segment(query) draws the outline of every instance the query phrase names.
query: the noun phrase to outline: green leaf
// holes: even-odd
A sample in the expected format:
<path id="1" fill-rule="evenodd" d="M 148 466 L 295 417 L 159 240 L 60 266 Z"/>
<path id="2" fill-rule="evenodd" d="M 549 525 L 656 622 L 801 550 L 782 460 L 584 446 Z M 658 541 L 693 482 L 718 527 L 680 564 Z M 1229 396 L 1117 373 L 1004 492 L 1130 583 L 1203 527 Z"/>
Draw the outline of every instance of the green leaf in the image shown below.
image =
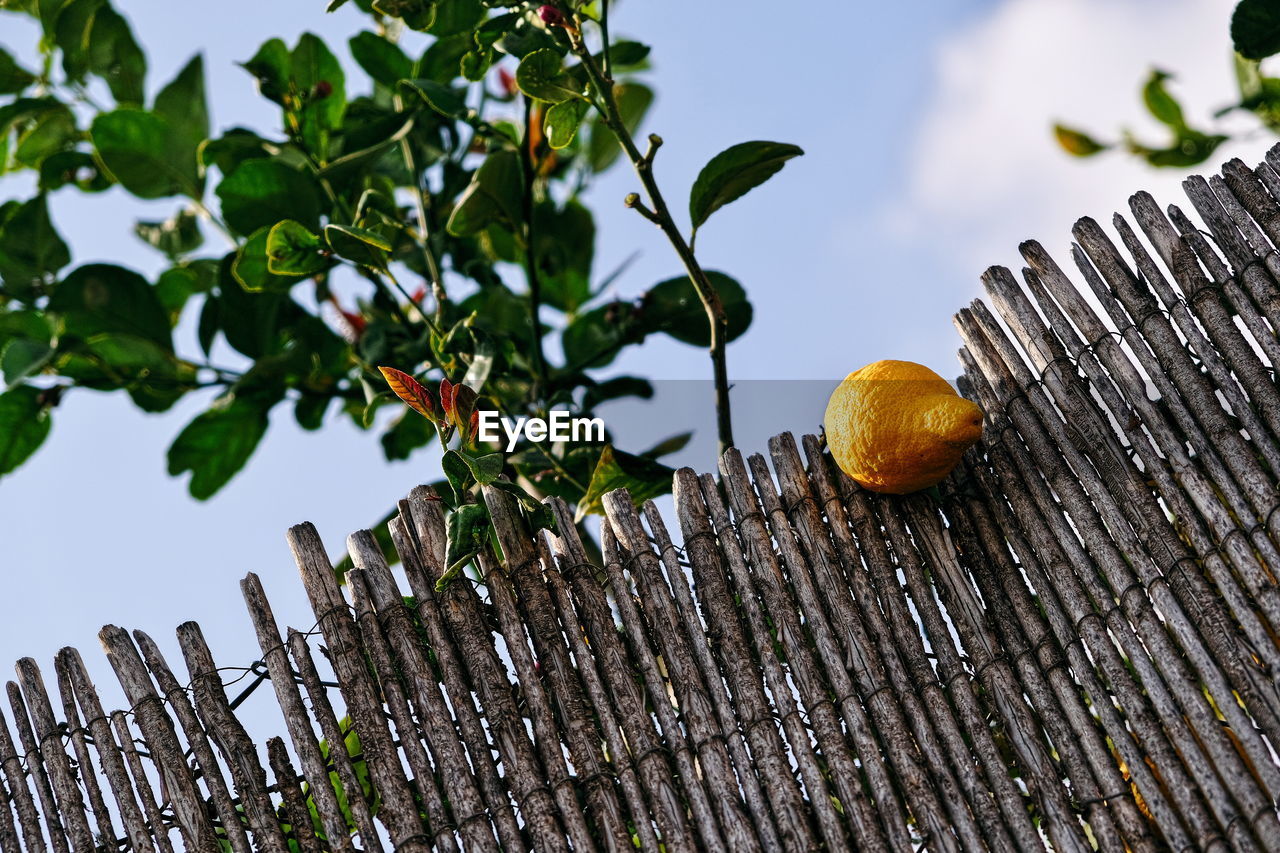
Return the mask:
<path id="1" fill-rule="evenodd" d="M 196 158 L 198 146 L 209 137 L 209 117 L 206 99 L 203 57 L 197 53 L 183 68 L 156 96 L 153 112 L 167 121 L 174 135 L 181 143 L 184 149 L 184 157 Z"/>
<path id="2" fill-rule="evenodd" d="M 482 82 L 496 58 L 495 52 L 489 49 L 467 51 L 460 60 L 460 70 L 463 77 L 467 80 L 473 82 Z"/>
<path id="3" fill-rule="evenodd" d="M 0 371 L 3 375 L 3 380 L 6 387 L 13 387 L 26 378 L 39 372 L 49 361 L 56 351 L 45 342 L 23 338 L 18 338 L 6 342 L 0 339 Z"/>
<path id="4" fill-rule="evenodd" d="M 70 262 L 70 254 L 67 246 L 55 229 L 49 216 L 45 196 L 40 194 L 16 207 L 6 218 L 0 219 L 0 280 L 16 294 L 21 294 L 49 275 L 55 273 Z"/>
<path id="5" fill-rule="evenodd" d="M 71 0 L 57 10 L 54 41 L 62 49 L 64 69 L 69 79 L 81 81 L 86 73 L 94 74 L 104 79 L 117 103 L 141 106 L 143 102 L 146 61 L 126 21 L 103 0 Z"/>
<path id="6" fill-rule="evenodd" d="M 1230 28 L 1231 37 L 1235 50 L 1247 59 L 1261 60 L 1280 52 L 1280 6 L 1272 0 L 1241 0 L 1233 12 Z"/>
<path id="7" fill-rule="evenodd" d="M 620 40 L 611 44 L 609 48 L 609 56 L 612 72 L 644 66 L 651 51 L 651 46 L 634 41 L 626 40 Z M 596 56 L 597 64 L 603 60 L 603 52 Z"/>
<path id="8" fill-rule="evenodd" d="M 687 446 L 693 436 L 693 432 L 689 431 L 668 437 L 640 455 L 647 458 L 654 459 L 677 452 Z"/>
<path id="9" fill-rule="evenodd" d="M 460 118 L 466 114 L 467 108 L 462 94 L 448 85 L 433 79 L 425 78 L 418 78 L 411 80 L 403 80 L 400 84 L 403 89 L 414 92 L 426 102 L 431 109 L 449 118 Z"/>
<path id="10" fill-rule="evenodd" d="M 135 404 L 142 410 L 148 412 L 162 412 L 173 406 L 195 382 L 195 368 L 187 363 L 178 361 L 172 352 L 152 341 L 132 335 L 112 332 L 96 335 L 87 341 L 87 349 L 103 364 L 106 371 L 127 390 Z"/>
<path id="11" fill-rule="evenodd" d="M 287 291 L 305 276 L 272 273 L 268 245 L 272 228 L 264 226 L 253 233 L 236 252 L 231 267 L 231 273 L 234 279 L 245 291 L 282 293 Z"/>
<path id="12" fill-rule="evenodd" d="M 376 81 L 393 89 L 400 80 L 413 76 L 413 63 L 400 47 L 387 39 L 372 32 L 364 31 L 351 38 L 348 44 L 354 59 L 367 74 Z"/>
<path id="13" fill-rule="evenodd" d="M 434 7 L 434 17 L 427 29 L 428 32 L 437 37 L 445 37 L 471 31 L 483 20 L 486 14 L 486 7 L 478 0 L 437 0 Z"/>
<path id="14" fill-rule="evenodd" d="M 1180 104 L 1168 91 L 1164 84 L 1171 76 L 1165 72 L 1154 68 L 1142 89 L 1143 101 L 1151 115 L 1162 123 L 1179 132 L 1186 129 L 1186 124 Z"/>
<path id="15" fill-rule="evenodd" d="M 604 514 L 602 499 L 605 494 L 621 488 L 628 488 L 632 500 L 638 505 L 644 501 L 669 492 L 672 486 L 673 469 L 652 460 L 616 451 L 611 445 L 605 445 L 594 470 L 585 495 L 579 503 L 574 521 L 579 521 L 591 514 Z"/>
<path id="16" fill-rule="evenodd" d="M 280 221 L 292 219 L 312 230 L 318 230 L 321 210 L 320 192 L 313 177 L 274 159 L 251 159 L 243 162 L 217 186 L 216 193 L 220 199 L 223 218 L 232 228 L 244 235 L 252 234 L 260 228 L 273 226 Z"/>
<path id="17" fill-rule="evenodd" d="M 168 452 L 168 471 L 171 476 L 178 476 L 187 471 L 192 473 L 189 488 L 190 495 L 199 500 L 206 500 L 228 483 L 235 474 L 243 468 L 265 433 L 268 425 L 267 409 L 255 403 L 234 397 L 219 402 L 188 424 L 175 439 Z"/>
<path id="18" fill-rule="evenodd" d="M 650 289 L 644 296 L 642 304 L 643 324 L 647 332 L 663 332 L 682 342 L 697 346 L 709 346 L 710 334 L 706 312 L 688 276 L 680 276 L 662 282 Z M 727 323 L 727 341 L 732 341 L 744 333 L 752 322 L 753 310 L 742 286 L 732 277 L 718 271 L 706 271 L 706 275 L 719 294 L 725 311 Z"/>
<path id="19" fill-rule="evenodd" d="M 290 56 L 291 80 L 302 103 L 301 114 L 302 136 L 308 150 L 323 162 L 328 162 L 329 141 L 333 132 L 341 127 L 346 107 L 345 76 L 340 63 L 320 38 L 310 33 L 303 33 Z"/>
<path id="20" fill-rule="evenodd" d="M 490 484 L 502 475 L 504 464 L 504 455 L 500 452 L 496 452 L 477 456 L 473 456 L 466 454 L 460 454 L 477 483 L 484 485 Z"/>
<path id="21" fill-rule="evenodd" d="M 386 269 L 391 244 L 379 234 L 370 230 L 353 226 L 330 224 L 325 227 L 324 236 L 330 249 L 336 254 L 360 265 L 380 270 Z"/>
<path id="22" fill-rule="evenodd" d="M 523 94 L 536 99 L 553 103 L 559 103 L 572 98 L 581 97 L 574 78 L 564 73 L 562 56 L 555 50 L 545 48 L 531 52 L 522 59 L 515 76 L 517 86 Z"/>
<path id="23" fill-rule="evenodd" d="M 634 307 L 624 302 L 616 302 L 601 306 L 589 311 L 576 315 L 562 334 L 562 345 L 567 365 L 571 370 L 581 370 L 606 366 L 613 361 L 623 347 L 643 340 L 645 328 L 637 326 Z"/>
<path id="24" fill-rule="evenodd" d="M 472 477 L 470 469 L 462 455 L 455 450 L 449 450 L 444 453 L 441 462 L 442 470 L 453 491 L 455 505 L 462 505 L 466 497 L 466 491 L 471 482 Z"/>
<path id="25" fill-rule="evenodd" d="M 62 151 L 46 156 L 40 165 L 39 189 L 46 192 L 58 189 L 71 183 L 84 192 L 100 192 L 113 186 L 112 179 L 105 172 L 91 154 L 81 151 Z"/>
<path id="26" fill-rule="evenodd" d="M 473 176 L 471 183 L 459 198 L 446 226 L 446 231 L 455 236 L 471 236 L 481 231 L 494 221 L 498 221 L 515 230 L 522 217 L 521 212 L 523 186 L 520 159 L 513 151 L 501 150 L 490 153 Z"/>
<path id="27" fill-rule="evenodd" d="M 244 128 L 232 128 L 218 138 L 206 140 L 199 148 L 198 157 L 202 170 L 215 166 L 225 176 L 230 174 L 242 163 L 250 159 L 271 157 L 273 144 Z"/>
<path id="28" fill-rule="evenodd" d="M 614 94 L 622 121 L 628 132 L 634 135 L 655 98 L 653 90 L 642 84 L 630 82 L 615 84 Z M 621 153 L 620 143 L 615 135 L 599 117 L 593 120 L 587 146 L 587 161 L 593 171 L 597 173 L 604 171 L 617 160 Z"/>
<path id="29" fill-rule="evenodd" d="M 780 171 L 789 159 L 803 154 L 802 149 L 795 145 L 764 141 L 753 141 L 732 146 L 714 157 L 703 167 L 691 190 L 689 207 L 693 228 L 697 229 L 719 208 L 736 200 Z"/>
<path id="30" fill-rule="evenodd" d="M 554 149 L 562 149 L 570 145 L 575 137 L 582 120 L 588 112 L 589 106 L 585 100 L 574 98 L 555 104 L 547 110 L 544 121 L 544 131 L 550 147 Z"/>
<path id="31" fill-rule="evenodd" d="M 406 410 L 380 438 L 385 458 L 389 461 L 404 460 L 409 458 L 413 451 L 428 444 L 436 435 L 436 429 L 429 420 L 410 410 Z"/>
<path id="32" fill-rule="evenodd" d="M 284 42 L 278 38 L 273 38 L 263 43 L 252 58 L 241 64 L 257 81 L 260 94 L 274 102 L 283 105 L 288 90 L 291 65 L 291 54 Z"/>
<path id="33" fill-rule="evenodd" d="M 100 161 L 113 178 L 137 197 L 149 199 L 182 194 L 199 199 L 202 193 L 203 183 L 198 172 L 194 149 L 188 146 L 185 138 L 160 115 L 135 108 L 121 108 L 112 112 L 99 114 L 93 120 L 90 135 Z"/>
<path id="34" fill-rule="evenodd" d="M 198 217 L 192 210 L 184 208 L 166 221 L 140 221 L 135 224 L 134 233 L 145 242 L 167 255 L 170 259 L 175 260 L 198 249 L 203 244 L 203 237 L 200 231 Z"/>
<path id="35" fill-rule="evenodd" d="M 324 253 L 324 247 L 319 237 L 301 224 L 293 220 L 283 220 L 271 228 L 266 239 L 267 268 L 271 274 L 286 276 L 304 276 L 314 274 L 328 267 L 328 261 Z"/>
<path id="36" fill-rule="evenodd" d="M 118 266 L 103 264 L 89 264 L 77 268 L 58 285 L 49 301 L 48 311 L 64 316 L 66 334 L 85 339 L 104 333 L 129 334 L 150 341 L 171 352 L 172 344 L 169 317 L 150 284 L 137 273 Z"/>
<path id="37" fill-rule="evenodd" d="M 23 129 L 17 137 L 17 146 L 13 152 L 13 159 L 21 164 L 38 169 L 46 158 L 73 147 L 79 139 L 79 135 L 74 116 L 68 109 L 62 108 L 45 111 L 39 114 L 34 124 Z"/>
<path id="38" fill-rule="evenodd" d="M 466 563 L 480 553 L 489 541 L 490 521 L 486 508 L 481 504 L 464 504 L 451 511 L 447 520 L 446 570 L 437 584 L 437 588 L 442 587 L 464 567 Z"/>
<path id="39" fill-rule="evenodd" d="M 459 75 L 461 58 L 475 47 L 476 42 L 469 32 L 435 40 L 426 50 L 417 64 L 416 76 L 443 83 L 447 83 L 453 80 Z"/>
<path id="40" fill-rule="evenodd" d="M 19 93 L 36 81 L 36 76 L 20 67 L 8 52 L 0 48 L 0 95 L 9 95 Z"/>
<path id="41" fill-rule="evenodd" d="M 295 419 L 302 428 L 309 431 L 316 431 L 323 425 L 325 412 L 333 398 L 327 395 L 319 394 L 311 394 L 304 391 L 295 404 Z M 384 435 L 384 449 L 386 439 Z M 389 459 L 394 457 L 387 455 Z"/>
<path id="42" fill-rule="evenodd" d="M 46 439 L 51 427 L 51 420 L 40 390 L 29 386 L 19 386 L 0 395 L 0 476 L 11 473 L 30 457 Z"/>
<path id="43" fill-rule="evenodd" d="M 1111 146 L 1099 142 L 1083 132 L 1055 123 L 1053 130 L 1058 144 L 1068 153 L 1077 157 L 1089 157 L 1108 149 Z"/>
<path id="44" fill-rule="evenodd" d="M 541 279 L 543 302 L 567 313 L 574 312 L 592 297 L 591 276 L 594 255 L 596 230 L 591 211 L 576 199 L 570 199 L 560 208 L 551 200 L 540 201 L 534 209 L 534 232 L 535 256 Z"/>

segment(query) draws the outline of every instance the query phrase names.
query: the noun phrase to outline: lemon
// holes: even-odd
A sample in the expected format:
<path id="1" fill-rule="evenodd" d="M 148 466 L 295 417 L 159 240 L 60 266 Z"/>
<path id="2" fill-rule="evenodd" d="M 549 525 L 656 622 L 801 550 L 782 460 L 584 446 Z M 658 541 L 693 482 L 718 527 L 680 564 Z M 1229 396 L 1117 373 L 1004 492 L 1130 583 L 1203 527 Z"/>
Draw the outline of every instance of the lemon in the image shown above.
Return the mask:
<path id="1" fill-rule="evenodd" d="M 827 444 L 837 465 L 864 488 L 881 493 L 904 494 L 928 488 L 940 482 L 958 463 L 964 452 L 981 437 L 983 413 L 976 404 L 958 395 L 948 382 L 926 366 L 907 361 L 883 360 L 868 365 L 848 375 L 833 392 L 823 417 Z"/>

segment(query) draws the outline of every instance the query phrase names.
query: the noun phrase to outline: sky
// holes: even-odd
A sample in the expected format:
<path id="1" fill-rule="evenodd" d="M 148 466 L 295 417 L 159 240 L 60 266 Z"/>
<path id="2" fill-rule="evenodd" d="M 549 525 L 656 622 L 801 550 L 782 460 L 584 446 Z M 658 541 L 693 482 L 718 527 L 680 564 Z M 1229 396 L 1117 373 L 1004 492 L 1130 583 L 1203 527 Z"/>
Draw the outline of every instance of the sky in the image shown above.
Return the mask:
<path id="1" fill-rule="evenodd" d="M 1234 92 L 1227 27 L 1231 0 L 958 0 L 899 4 L 821 0 L 801 4 L 622 0 L 611 18 L 614 32 L 654 44 L 651 82 L 659 96 L 643 130 L 663 135 L 657 178 L 678 211 L 702 163 L 729 145 L 754 138 L 796 143 L 807 152 L 766 185 L 719 212 L 698 236 L 702 264 L 731 273 L 743 283 L 756 309 L 752 328 L 728 348 L 739 446 L 762 453 L 772 433 L 815 431 L 829 390 L 847 373 L 878 358 L 918 360 L 950 378 L 958 373 L 951 315 L 980 293 L 979 274 L 992 263 L 1021 267 L 1016 245 L 1033 236 L 1064 258 L 1072 222 L 1086 213 L 1104 221 L 1141 187 L 1166 203 L 1182 201 L 1178 172 L 1156 172 L 1120 155 L 1075 162 L 1056 148 L 1048 127 L 1058 118 L 1113 138 L 1122 123 L 1158 142 L 1160 129 L 1142 118 L 1137 88 L 1152 63 L 1171 71 L 1189 117 L 1204 119 Z M 151 633 L 181 671 L 173 628 L 189 618 L 201 622 L 219 665 L 242 665 L 259 656 L 237 584 L 247 571 L 260 573 L 281 623 L 307 629 L 313 622 L 283 535 L 288 525 L 312 520 L 337 556 L 348 532 L 370 524 L 416 483 L 438 479 L 437 456 L 427 451 L 394 465 L 384 461 L 376 437 L 336 418 L 317 433 L 303 433 L 283 406 L 247 468 L 209 502 L 195 502 L 165 470 L 164 449 L 209 400 L 192 396 L 163 416 L 139 414 L 123 394 L 67 394 L 45 446 L 17 472 L 0 480 L 0 578 L 5 586 L 0 661 L 31 655 L 48 671 L 57 648 L 74 644 L 84 652 L 108 703 L 121 701 L 95 637 L 104 623 Z M 237 66 L 268 36 L 317 32 L 338 52 L 363 23 L 353 4 L 326 16 L 323 0 L 219 0 L 217 15 L 193 15 L 189 3 L 114 0 L 148 52 L 152 93 L 197 52 L 204 53 L 214 126 L 275 126 L 275 107 L 257 96 L 249 76 Z M 669 434 L 693 428 L 698 438 L 673 461 L 713 471 L 714 443 L 706 353 L 664 338 L 625 353 L 614 368 L 661 379 L 655 401 L 606 413 L 622 447 L 646 447 Z M 78 263 L 107 260 L 155 274 L 161 259 L 131 235 L 132 221 L 171 214 L 176 202 L 139 203 L 116 191 L 89 198 L 64 189 L 52 199 L 53 214 Z M 618 167 L 591 189 L 599 229 L 596 271 L 608 271 L 635 251 L 640 258 L 612 287 L 627 299 L 680 271 L 677 260 L 656 230 L 620 203 L 636 187 L 633 175 Z M 0 46 L 28 56 L 37 34 L 23 18 L 0 12 Z M 1256 137 L 1223 149 L 1213 159 L 1260 160 L 1268 140 Z M 0 178 L 0 199 L 27 196 L 30 183 Z M 245 713 L 269 715 L 266 701 L 251 702 Z"/>

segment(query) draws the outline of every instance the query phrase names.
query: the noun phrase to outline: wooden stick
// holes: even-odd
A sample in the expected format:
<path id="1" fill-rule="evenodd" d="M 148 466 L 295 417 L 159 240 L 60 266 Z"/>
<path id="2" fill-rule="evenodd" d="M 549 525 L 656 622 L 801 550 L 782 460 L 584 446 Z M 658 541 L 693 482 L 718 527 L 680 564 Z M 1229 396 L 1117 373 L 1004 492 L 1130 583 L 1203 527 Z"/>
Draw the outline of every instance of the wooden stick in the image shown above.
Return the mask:
<path id="1" fill-rule="evenodd" d="M 55 670 L 68 738 L 73 749 L 78 776 L 88 797 L 95 824 L 94 832 L 99 839 L 116 838 L 112 817 L 107 807 L 96 775 L 93 770 L 93 764 L 86 736 L 86 729 L 81 723 L 66 661 L 60 653 L 55 658 Z M 0 810 L 7 812 L 7 807 Z"/>
<path id="2" fill-rule="evenodd" d="M 694 849 L 693 831 L 660 734 L 644 707 L 644 699 L 634 677 L 636 665 L 628 655 L 597 577 L 603 571 L 590 563 L 573 521 L 573 514 L 561 499 L 549 498 L 545 501 L 556 520 L 558 533 L 553 542 L 560 571 L 549 575 L 563 575 L 568 581 L 575 610 L 585 629 L 593 658 L 609 691 L 609 696 L 655 815 L 664 845 L 685 853 Z M 682 777 L 691 801 L 707 802 L 700 779 L 694 775 Z M 648 679 L 647 661 L 642 660 L 641 673 Z"/>
<path id="3" fill-rule="evenodd" d="M 21 760 L 25 763 L 34 785 L 44 817 L 44 825 L 53 848 L 58 853 L 69 853 L 67 833 L 59 811 L 51 783 L 30 722 L 27 709 L 18 684 L 7 681 L 6 688 L 15 723 L 22 752 Z"/>
<path id="4" fill-rule="evenodd" d="M 42 851 L 47 849 L 41 827 L 39 814 L 26 779 L 22 757 L 17 750 L 2 709 L 0 709 L 0 767 L 3 771 L 12 798 L 19 825 L 22 831 L 23 841 L 29 850 Z"/>
<path id="5" fill-rule="evenodd" d="M 207 734 L 184 688 L 173 674 L 154 640 L 143 632 L 135 630 L 133 635 L 145 662 L 166 701 L 173 710 L 184 733 L 229 843 L 234 851 L 251 851 L 250 843 L 239 812 L 223 774 L 223 770 L 214 753 Z"/>
<path id="6" fill-rule="evenodd" d="M 313 525 L 304 523 L 290 528 L 287 538 L 321 629 L 328 644 L 331 659 L 349 715 L 353 721 L 371 777 L 382 799 L 379 818 L 389 831 L 392 843 L 399 849 L 425 849 L 426 845 L 417 807 L 395 749 L 376 689 L 365 663 L 356 628 L 341 593 L 329 559 Z"/>
<path id="7" fill-rule="evenodd" d="M 585 779 L 586 799 L 600 842 L 608 851 L 619 851 L 633 846 L 621 814 L 621 809 L 607 761 L 600 750 L 601 736 L 594 724 L 582 686 L 570 658 L 552 598 L 542 578 L 542 565 L 513 495 L 485 485 L 482 495 L 490 514 L 506 565 L 504 574 L 496 579 L 499 591 L 489 590 L 496 604 L 505 594 L 509 583 L 518 596 L 520 611 L 540 666 L 538 673 L 548 684 L 547 697 L 554 708 L 576 772 Z M 576 805 L 573 813 L 581 815 Z"/>
<path id="8" fill-rule="evenodd" d="M 292 743 L 299 759 L 328 842 L 339 853 L 352 853 L 354 849 L 324 758 L 312 727 L 272 611 L 259 577 L 250 572 L 241 582 L 241 588 L 265 664 Z M 363 798 L 355 797 L 350 806 L 355 814 L 363 803 Z M 368 826 L 372 844 L 378 843 L 369 819 Z"/>
<path id="9" fill-rule="evenodd" d="M 79 651 L 71 647 L 65 647 L 58 652 L 57 663 L 60 680 L 65 675 L 68 684 L 86 719 L 85 725 L 93 739 L 93 745 L 99 756 L 99 765 L 111 788 L 126 836 L 133 850 L 149 853 L 155 849 L 127 771 L 123 755 L 116 745 L 109 720 L 104 711 L 98 694 L 88 675 Z M 88 774 L 88 763 L 81 760 Z M 0 738 L 0 753 L 4 743 Z M 4 731 L 0 720 L 0 734 Z"/>
<path id="10" fill-rule="evenodd" d="M 784 743 L 774 722 L 774 711 L 756 672 L 741 663 L 752 659 L 744 628 L 735 611 L 724 568 L 702 497 L 697 476 L 691 469 L 685 468 L 676 472 L 672 489 L 683 538 L 709 632 L 696 622 L 689 624 L 692 613 L 684 612 L 687 628 L 704 636 L 710 633 L 717 638 L 720 657 L 713 671 L 725 673 L 756 765 L 746 763 L 739 770 L 758 774 L 769 799 L 781 845 L 788 850 L 811 849 L 817 845 L 805 818 L 801 793 L 789 765 Z M 661 527 L 656 521 L 656 508 L 647 502 L 645 510 L 655 534 Z M 665 553 L 672 553 L 669 541 L 659 545 Z M 679 590 L 683 585 L 672 578 L 673 585 Z"/>
<path id="11" fill-rule="evenodd" d="M 267 777 L 255 745 L 231 708 L 211 652 L 197 623 L 188 621 L 177 628 L 177 637 L 193 687 L 196 709 L 228 767 L 238 796 L 254 838 L 254 849 L 277 853 L 284 853 L 286 845 L 267 787 Z"/>
<path id="12" fill-rule="evenodd" d="M 497 771 L 492 749 L 467 679 L 467 670 L 459 661 L 453 638 L 447 631 L 433 590 L 434 580 L 428 576 L 422 547 L 414 531 L 410 501 L 401 501 L 401 515 L 391 520 L 389 527 L 392 539 L 414 594 L 416 614 L 427 633 L 429 645 L 435 656 L 442 682 L 477 779 L 500 843 L 506 849 L 523 849 L 528 844 L 516 822 L 511 799 Z M 396 603 L 389 600 L 393 594 L 380 573 L 371 571 L 375 597 L 386 594 L 392 625 L 396 624 Z M 465 794 L 463 799 L 455 800 L 458 809 L 471 813 Z M 416 637 L 405 629 L 399 642 L 411 644 Z M 419 695 L 419 714 L 424 704 L 431 705 L 436 702 L 428 696 Z M 442 720 L 448 718 L 437 709 L 437 714 L 428 713 L 429 719 Z M 429 669 L 414 670 L 425 674 Z M 424 689 L 439 690 L 433 686 Z"/>
<path id="13" fill-rule="evenodd" d="M 159 850 L 163 853 L 174 853 L 169 837 L 170 830 L 163 816 L 154 791 L 143 766 L 124 712 L 117 710 L 111 713 L 111 721 L 114 732 L 114 741 L 119 747 L 133 779 L 133 784 L 141 801 L 147 824 Z"/>
<path id="14" fill-rule="evenodd" d="M 467 849 L 496 849 L 494 836 L 474 777 L 468 765 L 463 743 L 435 678 L 424 648 L 419 640 L 409 612 L 374 537 L 367 531 L 359 531 L 347 539 L 354 564 L 366 580 L 379 623 L 384 626 L 402 674 L 410 682 L 422 732 L 431 750 L 458 828 Z M 440 836 L 447 822 L 443 817 L 432 819 L 440 828 L 436 834 Z M 400 736 L 402 740 L 414 734 Z"/>
<path id="15" fill-rule="evenodd" d="M 315 832 L 303 792 L 299 783 L 299 778 L 293 766 L 282 739 L 277 736 L 267 739 L 268 758 L 275 781 L 275 787 L 283 800 L 281 820 L 290 826 L 289 836 L 303 853 L 323 853 L 321 843 Z"/>

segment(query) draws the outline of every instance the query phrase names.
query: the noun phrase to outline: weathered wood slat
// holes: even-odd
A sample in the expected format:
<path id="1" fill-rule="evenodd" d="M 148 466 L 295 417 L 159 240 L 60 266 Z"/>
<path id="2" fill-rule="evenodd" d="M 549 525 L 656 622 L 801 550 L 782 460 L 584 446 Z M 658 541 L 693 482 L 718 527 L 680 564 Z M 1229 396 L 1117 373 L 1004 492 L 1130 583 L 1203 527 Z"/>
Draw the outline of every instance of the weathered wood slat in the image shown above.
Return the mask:
<path id="1" fill-rule="evenodd" d="M 273 737 L 267 740 L 268 759 L 274 777 L 276 790 L 280 793 L 283 802 L 282 821 L 289 825 L 288 837 L 295 842 L 303 853 L 322 853 L 322 843 L 315 833 L 299 778 L 281 738 Z"/>
<path id="2" fill-rule="evenodd" d="M 58 853 L 69 853 L 70 849 L 63 817 L 58 810 L 54 793 L 29 717 L 25 702 L 18 684 L 11 681 L 6 683 L 6 690 L 18 735 L 18 743 L 21 748 L 20 758 L 32 779 L 44 818 L 44 826 L 52 847 Z"/>
<path id="3" fill-rule="evenodd" d="M 111 721 L 115 743 L 117 744 L 132 777 L 132 783 L 141 801 L 146 823 L 141 825 L 146 827 L 160 853 L 173 853 L 169 827 L 161 812 L 160 805 L 137 750 L 125 713 L 119 710 L 111 712 Z"/>

